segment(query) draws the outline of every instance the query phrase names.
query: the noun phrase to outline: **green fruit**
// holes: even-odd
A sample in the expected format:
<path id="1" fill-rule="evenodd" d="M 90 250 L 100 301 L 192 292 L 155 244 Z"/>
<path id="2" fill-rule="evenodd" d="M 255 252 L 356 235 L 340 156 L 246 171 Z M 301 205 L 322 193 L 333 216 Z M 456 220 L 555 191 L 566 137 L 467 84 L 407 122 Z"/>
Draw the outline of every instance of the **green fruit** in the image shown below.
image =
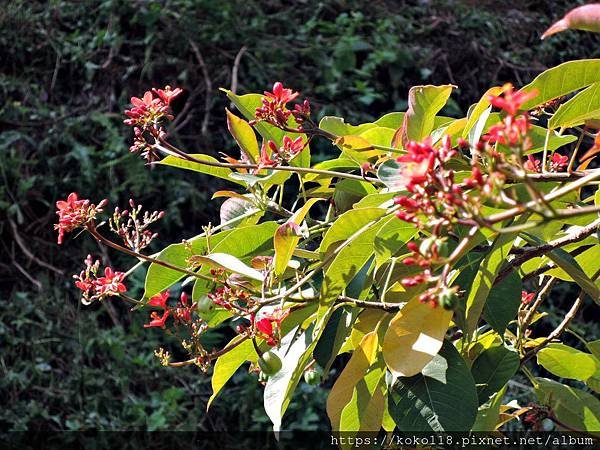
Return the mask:
<path id="1" fill-rule="evenodd" d="M 307 384 L 312 385 L 318 385 L 321 383 L 322 379 L 322 375 L 318 371 L 314 370 L 311 369 L 304 372 L 304 379 Z"/>
<path id="2" fill-rule="evenodd" d="M 263 353 L 262 357 L 259 358 L 258 363 L 261 370 L 267 375 L 273 375 L 277 373 L 281 369 L 282 365 L 281 359 L 274 353 L 270 351 Z"/>
<path id="3" fill-rule="evenodd" d="M 214 311 L 215 307 L 214 303 L 213 302 L 209 297 L 205 296 L 199 300 L 197 305 L 197 309 L 200 314 L 208 314 Z"/>
<path id="4" fill-rule="evenodd" d="M 445 291 L 440 294 L 438 298 L 439 304 L 446 310 L 453 310 L 456 308 L 458 301 L 458 296 L 454 292 L 450 291 Z"/>

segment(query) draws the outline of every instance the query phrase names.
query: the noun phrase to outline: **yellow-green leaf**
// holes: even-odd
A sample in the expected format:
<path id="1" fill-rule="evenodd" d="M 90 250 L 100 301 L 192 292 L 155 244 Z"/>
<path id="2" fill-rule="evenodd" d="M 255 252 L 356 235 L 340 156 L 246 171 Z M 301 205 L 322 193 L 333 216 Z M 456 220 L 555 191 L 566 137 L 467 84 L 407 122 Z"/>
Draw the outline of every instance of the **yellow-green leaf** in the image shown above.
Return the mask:
<path id="1" fill-rule="evenodd" d="M 244 120 L 238 117 L 226 109 L 227 119 L 227 125 L 230 132 L 236 141 L 242 151 L 252 163 L 254 163 L 259 160 L 259 148 L 255 133 L 251 126 Z"/>
<path id="2" fill-rule="evenodd" d="M 414 298 L 403 307 L 392 320 L 385 335 L 383 345 L 383 356 L 390 371 L 396 376 L 412 376 L 418 374 L 433 358 L 439 351 L 442 346 L 444 337 L 453 314 L 441 307 L 433 308 L 428 305 L 420 303 L 418 299 Z"/>

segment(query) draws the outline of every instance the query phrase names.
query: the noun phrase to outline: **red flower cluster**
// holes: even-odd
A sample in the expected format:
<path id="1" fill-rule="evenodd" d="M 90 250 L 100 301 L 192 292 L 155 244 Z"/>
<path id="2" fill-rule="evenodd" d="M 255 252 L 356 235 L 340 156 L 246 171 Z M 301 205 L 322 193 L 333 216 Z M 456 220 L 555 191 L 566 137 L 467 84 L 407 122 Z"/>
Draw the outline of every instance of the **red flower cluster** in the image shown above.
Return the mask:
<path id="1" fill-rule="evenodd" d="M 295 105 L 293 110 L 288 109 L 287 104 L 295 99 L 299 96 L 299 92 L 294 92 L 290 89 L 284 88 L 281 82 L 276 82 L 273 86 L 272 92 L 265 91 L 262 101 L 262 106 L 256 109 L 255 114 L 255 118 L 250 123 L 252 125 L 260 121 L 265 121 L 273 125 L 283 129 L 287 129 L 289 119 L 292 115 L 299 126 L 299 128 L 293 131 L 301 131 L 302 125 L 310 116 L 310 103 L 305 99 L 302 104 Z"/>
<path id="2" fill-rule="evenodd" d="M 538 93 L 535 89 L 529 92 L 521 91 L 515 91 L 511 83 L 506 83 L 502 88 L 502 93 L 497 96 L 489 96 L 489 100 L 492 105 L 505 111 L 509 116 L 515 116 L 524 103 L 536 97 Z"/>
<path id="3" fill-rule="evenodd" d="M 412 195 L 397 197 L 394 203 L 403 207 L 395 214 L 402 220 L 422 226 L 419 216 L 440 218 L 445 223 L 450 222 L 456 215 L 459 207 L 463 205 L 463 191 L 461 187 L 454 184 L 454 172 L 450 170 L 444 170 L 443 165 L 457 154 L 457 150 L 452 148 L 450 138 L 446 136 L 440 148 L 433 147 L 428 139 L 424 143 L 411 142 L 406 146 L 407 154 L 400 156 L 397 160 L 401 163 L 400 172 L 401 182 Z"/>
<path id="4" fill-rule="evenodd" d="M 527 305 L 534 299 L 535 295 L 535 293 L 533 292 L 529 293 L 526 291 L 522 291 L 521 296 L 521 302 L 523 305 Z"/>
<path id="5" fill-rule="evenodd" d="M 260 155 L 259 166 L 256 170 L 257 172 L 266 167 L 274 167 L 284 162 L 288 162 L 298 155 L 303 150 L 305 145 L 301 136 L 299 136 L 293 140 L 288 136 L 284 136 L 283 139 L 282 146 L 278 147 L 273 141 L 268 140 L 268 148 L 272 151 L 272 155 L 269 154 L 265 145 L 262 146 Z"/>
<path id="6" fill-rule="evenodd" d="M 164 90 L 160 89 L 153 89 L 155 96 L 152 91 L 146 91 L 142 98 L 132 97 L 130 101 L 133 107 L 123 112 L 130 118 L 124 121 L 125 124 L 131 126 L 138 126 L 144 129 L 150 126 L 155 126 L 164 117 L 172 121 L 173 116 L 169 114 L 169 108 L 171 100 L 178 96 L 183 91 L 179 88 L 172 90 L 170 86 L 166 86 Z"/>
<path id="7" fill-rule="evenodd" d="M 549 162 L 549 170 L 552 172 L 559 172 L 563 170 L 567 165 L 569 161 L 569 157 L 557 153 L 553 153 L 552 157 Z M 524 164 L 524 167 L 527 171 L 537 173 L 541 172 L 541 161 L 533 157 L 532 155 L 528 155 L 527 159 Z"/>
<path id="8" fill-rule="evenodd" d="M 244 291 L 239 289 L 235 289 L 228 286 L 222 286 L 217 288 L 214 292 L 207 294 L 208 298 L 212 300 L 214 304 L 222 307 L 228 310 L 239 309 L 239 305 L 234 304 L 239 301 L 246 302 L 248 299 L 248 294 Z"/>
<path id="9" fill-rule="evenodd" d="M 66 200 L 60 200 L 56 202 L 57 214 L 59 218 L 58 223 L 54 225 L 54 229 L 58 231 L 58 244 L 62 244 L 65 234 L 70 232 L 84 225 L 95 218 L 97 213 L 102 212 L 102 208 L 107 204 L 107 200 L 103 200 L 96 206 L 86 199 L 79 199 L 77 193 L 71 193 Z"/>
<path id="10" fill-rule="evenodd" d="M 490 96 L 489 100 L 492 105 L 505 111 L 506 115 L 502 122 L 491 127 L 484 139 L 491 144 L 497 143 L 513 147 L 522 145 L 524 149 L 530 147 L 530 141 L 526 136 L 531 127 L 527 113 L 516 116 L 523 104 L 537 96 L 537 91 L 526 92 L 522 91 L 514 91 L 512 84 L 504 84 L 503 91 L 499 96 Z"/>
<path id="11" fill-rule="evenodd" d="M 287 315 L 288 311 L 284 312 L 280 309 L 276 309 L 269 313 L 263 314 L 259 320 L 256 316 L 251 316 L 251 321 L 253 326 L 256 331 L 257 336 L 262 337 L 268 345 L 273 347 L 279 343 L 281 337 L 280 333 L 281 323 Z"/>
<path id="12" fill-rule="evenodd" d="M 111 267 L 104 268 L 104 277 L 97 277 L 100 264 L 99 260 L 93 261 L 91 255 L 88 255 L 85 261 L 86 268 L 78 275 L 74 275 L 75 282 L 75 286 L 82 291 L 82 303 L 89 304 L 95 300 L 101 300 L 110 296 L 117 296 L 127 291 L 127 289 L 123 282 L 125 275 L 123 272 L 114 271 Z"/>
<path id="13" fill-rule="evenodd" d="M 160 124 L 163 119 L 173 120 L 174 117 L 170 114 L 170 104 L 172 100 L 182 93 L 180 88 L 172 89 L 169 85 L 163 89 L 154 89 L 151 91 L 146 91 L 142 98 L 132 97 L 131 100 L 132 108 L 123 112 L 130 118 L 123 121 L 127 125 L 134 126 L 134 142 L 130 149 L 131 153 L 140 153 L 149 162 L 157 160 L 158 156 L 152 144 L 147 141 L 145 134 L 147 132 L 156 140 L 163 138 L 166 134 Z"/>
<path id="14" fill-rule="evenodd" d="M 163 310 L 161 315 L 158 311 L 153 311 L 150 316 L 150 323 L 144 324 L 144 328 L 157 327 L 165 329 L 167 319 L 172 316 L 178 322 L 189 324 L 192 320 L 192 313 L 196 306 L 195 303 L 190 304 L 188 295 L 184 292 L 181 293 L 179 302 L 176 307 L 170 308 L 167 303 L 170 296 L 170 291 L 167 290 L 150 298 L 147 305 L 159 308 Z"/>

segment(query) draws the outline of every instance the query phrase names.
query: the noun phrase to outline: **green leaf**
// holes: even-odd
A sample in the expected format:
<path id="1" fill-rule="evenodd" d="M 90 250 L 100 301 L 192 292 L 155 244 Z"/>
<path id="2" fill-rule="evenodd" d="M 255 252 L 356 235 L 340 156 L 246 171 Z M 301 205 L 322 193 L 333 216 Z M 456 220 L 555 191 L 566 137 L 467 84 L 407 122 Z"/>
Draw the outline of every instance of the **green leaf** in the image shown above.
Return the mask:
<path id="1" fill-rule="evenodd" d="M 244 117 L 248 120 L 254 119 L 256 109 L 262 105 L 262 100 L 263 96 L 259 94 L 248 94 L 239 96 L 228 90 L 220 88 L 238 109 Z M 255 124 L 254 127 L 264 139 L 273 141 L 278 146 L 282 145 L 283 137 L 287 135 L 292 138 L 301 136 L 304 142 L 308 141 L 306 134 L 288 133 L 270 124 L 261 121 Z M 310 150 L 308 144 L 300 154 L 291 161 L 291 165 L 302 167 L 310 167 Z M 293 117 L 289 117 L 288 126 L 296 128 L 297 124 Z"/>
<path id="2" fill-rule="evenodd" d="M 261 224 L 247 226 L 230 231 L 226 239 L 215 240 L 214 238 L 220 234 L 211 236 L 210 247 L 213 252 L 224 253 L 234 256 L 243 260 L 258 255 L 268 255 L 272 254 L 272 239 L 278 224 L 275 222 L 266 222 Z M 196 280 L 192 294 L 192 298 L 194 302 L 211 290 L 213 283 L 201 279 Z M 196 254 L 206 253 L 207 248 L 202 252 L 193 252 Z M 201 268 L 201 273 L 204 269 L 208 274 L 208 268 Z"/>
<path id="3" fill-rule="evenodd" d="M 550 372 L 559 377 L 585 381 L 594 375 L 598 368 L 596 363 L 597 359 L 592 355 L 578 350 L 563 344 L 553 343 L 544 348 L 537 353 L 537 362 Z"/>
<path id="4" fill-rule="evenodd" d="M 339 430 L 351 436 L 356 436 L 360 432 L 362 437 L 365 432 L 378 433 L 382 427 L 382 423 L 386 402 L 386 390 L 385 369 L 383 364 L 377 364 L 355 385 L 350 401 L 344 407 L 341 413 Z M 342 448 L 355 448 L 348 441 Z"/>
<path id="5" fill-rule="evenodd" d="M 371 144 L 376 145 L 388 147 L 391 145 L 392 139 L 395 133 L 395 129 L 383 127 L 379 126 L 381 127 L 371 128 L 362 132 L 358 135 Z M 385 153 L 385 151 L 381 151 L 381 153 Z"/>
<path id="6" fill-rule="evenodd" d="M 507 326 L 511 320 L 515 319 L 521 302 L 522 282 L 521 278 L 517 273 L 513 271 L 504 279 L 499 284 L 492 286 L 484 308 L 483 317 L 488 324 L 502 336 L 503 336 Z"/>
<path id="7" fill-rule="evenodd" d="M 417 86 L 410 88 L 409 92 L 408 101 L 409 107 L 406 113 L 401 130 L 401 140 L 398 135 L 394 139 L 393 146 L 399 147 L 401 142 L 404 147 L 410 140 L 420 141 L 429 136 L 434 129 L 435 117 L 440 110 L 444 107 L 451 94 L 453 86 L 449 85 L 435 86 L 428 85 L 424 86 Z"/>
<path id="8" fill-rule="evenodd" d="M 354 278 L 371 258 L 374 251 L 374 240 L 377 233 L 385 221 L 381 221 L 377 224 L 375 219 L 366 223 L 335 250 L 338 253 L 324 271 L 324 277 L 320 292 L 318 317 L 322 316 L 333 304 L 333 303 L 346 287 L 351 283 Z M 386 220 L 398 220 L 393 216 Z"/>
<path id="9" fill-rule="evenodd" d="M 536 378 L 537 385 L 535 387 L 536 394 L 541 404 L 550 406 L 553 412 L 561 422 L 573 428 L 581 430 L 593 431 L 597 432 L 600 428 L 600 401 L 590 394 L 579 389 L 568 386 L 546 378 Z"/>
<path id="10" fill-rule="evenodd" d="M 500 408 L 502 404 L 502 401 L 506 392 L 506 386 L 499 391 L 487 402 L 479 408 L 476 420 L 471 430 L 474 432 L 489 432 L 496 429 L 500 420 Z"/>
<path id="11" fill-rule="evenodd" d="M 600 289 L 589 277 L 580 266 L 575 258 L 563 249 L 557 248 L 546 254 L 547 257 L 551 260 L 559 267 L 563 269 L 596 303 L 600 305 Z M 526 233 L 522 233 L 523 237 L 531 243 L 535 245 L 540 245 L 544 243 L 541 239 L 534 235 Z"/>
<path id="12" fill-rule="evenodd" d="M 174 156 L 170 155 L 159 161 L 154 163 L 155 164 L 180 168 L 202 173 L 227 180 L 244 186 L 247 185 L 243 181 L 234 179 L 229 176 L 234 173 L 228 168 L 210 166 L 197 162 L 190 161 Z M 208 155 L 200 154 L 190 154 L 190 156 L 199 160 L 213 162 L 218 162 L 216 159 Z"/>
<path id="13" fill-rule="evenodd" d="M 352 125 L 345 122 L 345 119 L 333 116 L 324 116 L 319 123 L 319 128 L 335 135 L 339 137 L 347 135 L 357 135 L 371 128 L 379 126 L 374 123 L 367 123 L 359 125 Z"/>
<path id="14" fill-rule="evenodd" d="M 452 431 L 469 431 L 474 423 L 477 415 L 478 403 L 477 393 L 473 377 L 465 362 L 452 344 L 446 341 L 439 352 L 424 369 L 422 373 L 411 377 L 399 377 L 391 389 L 388 404 L 390 414 L 401 432 L 420 432 L 433 431 L 437 432 Z"/>
<path id="15" fill-rule="evenodd" d="M 548 130 L 542 127 L 533 125 L 528 135 L 531 141 L 531 146 L 523 152 L 526 155 L 542 152 L 546 147 L 548 151 L 553 151 L 577 140 L 577 136 L 569 134 L 559 135 L 555 130 Z M 548 131 L 550 135 L 546 146 L 546 138 Z"/>
<path id="16" fill-rule="evenodd" d="M 379 267 L 386 262 L 411 240 L 418 232 L 417 228 L 412 224 L 399 220 L 394 220 L 386 222 L 376 235 L 374 243 L 376 267 Z"/>
<path id="17" fill-rule="evenodd" d="M 600 339 L 598 340 L 591 341 L 586 344 L 586 346 L 591 353 L 598 359 L 600 359 Z"/>
<path id="18" fill-rule="evenodd" d="M 337 219 L 324 235 L 319 250 L 322 253 L 326 253 L 331 245 L 337 242 L 345 240 L 368 223 L 381 217 L 386 214 L 386 210 L 382 208 L 373 208 L 353 209 L 341 215 Z"/>
<path id="19" fill-rule="evenodd" d="M 231 272 L 238 274 L 257 281 L 264 281 L 264 275 L 260 272 L 244 263 L 235 256 L 225 253 L 211 253 L 205 256 L 201 255 L 194 255 L 189 258 L 195 263 L 207 264 L 213 267 L 219 267 Z"/>
<path id="20" fill-rule="evenodd" d="M 311 198 L 299 210 L 294 213 L 292 217 L 278 228 L 274 236 L 274 250 L 275 254 L 274 259 L 275 274 L 279 276 L 284 273 L 296 247 L 301 238 L 293 232 L 294 228 L 291 224 L 300 225 L 304 219 L 309 210 L 314 204 L 323 199 L 317 198 Z"/>
<path id="21" fill-rule="evenodd" d="M 328 374 L 330 367 L 349 334 L 355 319 L 355 309 L 343 307 L 335 310 L 332 315 L 324 330 L 320 340 L 317 344 L 313 353 L 314 357 L 317 362 L 323 369 L 324 374 Z"/>
<path id="22" fill-rule="evenodd" d="M 586 87 L 592 84 L 600 81 L 600 59 L 586 59 L 582 60 L 570 61 L 547 70 L 539 75 L 529 84 L 521 89 L 527 91 L 537 90 L 538 94 L 535 98 L 525 103 L 522 108 L 525 110 L 529 110 L 549 101 Z"/>
<path id="23" fill-rule="evenodd" d="M 400 191 L 405 189 L 405 185 L 406 183 L 405 179 L 401 174 L 400 168 L 400 164 L 394 159 L 388 159 L 378 167 L 377 176 L 381 182 L 383 182 L 388 189 L 392 191 Z"/>
<path id="24" fill-rule="evenodd" d="M 583 124 L 587 119 L 600 118 L 600 82 L 597 82 L 579 93 L 567 102 L 561 105 L 549 121 L 548 125 L 550 129 L 563 128 L 567 128 Z"/>
<path id="25" fill-rule="evenodd" d="M 314 347 L 311 332 L 308 330 L 303 332 L 295 339 L 296 331 L 290 332 L 283 338 L 279 349 L 273 350 L 279 357 L 282 361 L 282 368 L 275 374 L 270 377 L 265 387 L 264 394 L 264 407 L 266 412 L 273 424 L 274 431 L 279 431 L 283 415 L 288 407 L 293 392 L 307 363 L 307 359 L 303 357 L 309 349 Z"/>
<path id="26" fill-rule="evenodd" d="M 492 286 L 501 267 L 507 260 L 510 251 L 519 232 L 499 234 L 496 238 L 489 252 L 482 261 L 471 288 L 466 303 L 466 313 L 465 334 L 472 335 L 476 328 L 481 315 L 483 311 Z"/>
<path id="27" fill-rule="evenodd" d="M 252 163 L 256 163 L 260 159 L 259 148 L 255 133 L 251 126 L 244 120 L 236 116 L 227 109 L 226 108 L 227 120 L 227 125 L 230 132 L 236 141 L 242 152 Z"/>
<path id="28" fill-rule="evenodd" d="M 484 350 L 475 360 L 472 366 L 471 371 L 477 387 L 477 392 L 480 406 L 489 400 L 491 396 L 500 391 L 518 370 L 520 363 L 518 353 L 503 346 L 496 346 Z"/>
<path id="29" fill-rule="evenodd" d="M 207 403 L 207 411 L 211 404 L 228 381 L 243 363 L 247 361 L 255 362 L 258 358 L 251 340 L 247 339 L 228 352 L 217 358 L 213 370 L 213 374 L 211 379 L 211 383 L 213 392 Z M 238 342 L 242 337 L 237 335 L 228 345 Z"/>
<path id="30" fill-rule="evenodd" d="M 401 127 L 404 119 L 405 113 L 403 112 L 393 112 L 386 114 L 377 120 L 376 119 L 375 124 L 381 127 L 391 128 L 395 130 Z"/>
<path id="31" fill-rule="evenodd" d="M 471 130 L 483 119 L 484 125 L 490 113 L 486 112 L 490 106 L 489 96 L 496 96 L 502 92 L 502 87 L 492 87 L 485 92 L 485 93 L 476 104 L 472 106 L 469 111 L 467 123 L 464 128 L 461 137 L 466 138 L 471 134 Z M 476 140 L 470 140 L 470 142 L 475 143 L 478 141 Z M 481 130 L 478 134 L 481 135 Z"/>
<path id="32" fill-rule="evenodd" d="M 221 226 L 225 223 L 232 223 L 237 218 L 241 219 L 231 225 L 224 226 L 224 229 L 230 229 L 243 224 L 253 224 L 258 221 L 264 212 L 257 208 L 250 199 L 245 200 L 238 197 L 232 197 L 224 201 L 219 210 Z M 256 214 L 252 214 L 253 211 Z"/>
<path id="33" fill-rule="evenodd" d="M 342 412 L 345 406 L 349 404 L 352 399 L 355 386 L 362 380 L 369 369 L 376 359 L 379 351 L 379 343 L 377 331 L 369 331 L 360 341 L 353 353 L 349 361 L 346 365 L 333 386 L 327 399 L 327 412 L 333 431 L 339 431 Z"/>
<path id="34" fill-rule="evenodd" d="M 179 271 L 173 270 L 151 262 L 146 275 L 144 298 L 149 298 L 169 288 L 184 277 L 186 275 Z M 184 244 L 172 244 L 161 251 L 157 258 L 159 260 L 164 261 L 183 268 L 187 266 L 186 259 L 192 255 L 186 249 Z M 201 254 L 206 252 L 208 248 L 206 237 L 197 237 L 190 240 L 192 250 L 193 254 Z M 229 235 L 232 231 L 224 231 L 222 232 L 213 234 L 210 239 L 211 244 L 214 245 Z"/>

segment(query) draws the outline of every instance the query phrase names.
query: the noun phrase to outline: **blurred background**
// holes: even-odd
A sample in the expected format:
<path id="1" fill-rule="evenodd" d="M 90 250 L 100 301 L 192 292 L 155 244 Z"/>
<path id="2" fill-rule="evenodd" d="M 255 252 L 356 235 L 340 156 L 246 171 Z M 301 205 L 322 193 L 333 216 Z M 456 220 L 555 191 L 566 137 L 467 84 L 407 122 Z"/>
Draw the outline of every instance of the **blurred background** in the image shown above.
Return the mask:
<path id="1" fill-rule="evenodd" d="M 452 83 L 459 86 L 444 114 L 460 116 L 491 85 L 510 81 L 519 87 L 550 66 L 572 59 L 600 57 L 599 35 L 568 31 L 542 43 L 538 37 L 548 25 L 580 2 L 553 0 L 502 2 L 482 0 L 398 1 L 388 0 L 314 1 L 110 0 L 3 1 L 0 10 L 0 303 L 0 430 L 48 429 L 267 430 L 270 425 L 262 407 L 262 390 L 253 375 L 240 371 L 206 413 L 206 402 L 211 393 L 210 378 L 194 368 L 166 369 L 159 365 L 152 351 L 171 342 L 160 330 L 142 328 L 147 314 L 133 314 L 116 301 L 88 307 L 81 306 L 70 275 L 80 270 L 84 256 L 91 252 L 121 270 L 133 262 L 102 250 L 88 237 L 70 238 L 59 248 L 56 244 L 54 202 L 74 191 L 97 202 L 106 196 L 112 204 L 124 206 L 131 196 L 150 209 L 164 209 L 167 213 L 151 251 L 199 233 L 203 224 L 217 222 L 219 201 L 208 202 L 219 185 L 203 176 L 167 168 L 149 169 L 140 158 L 128 152 L 132 131 L 121 122 L 130 97 L 169 83 L 186 91 L 173 105 L 177 118 L 170 130 L 172 139 L 189 152 L 212 154 L 236 151 L 226 128 L 224 110 L 228 103 L 218 87 L 234 88 L 238 93 L 261 92 L 280 80 L 311 100 L 316 116 L 341 115 L 353 124 L 373 120 L 390 111 L 405 110 L 408 89 L 411 85 Z M 283 422 L 286 429 L 327 429 L 324 409 L 327 387 L 301 386 Z M 556 289 L 549 302 L 550 324 L 556 324 L 568 292 Z M 599 335 L 597 325 L 579 319 L 572 327 L 583 335 Z M 127 284 L 134 293 L 143 286 L 144 271 L 139 271 Z M 512 395 L 524 403 L 534 398 L 530 391 L 515 386 Z M 314 158 L 324 158 L 328 148 L 313 148 Z M 209 335 L 216 345 L 222 343 L 221 329 Z"/>

